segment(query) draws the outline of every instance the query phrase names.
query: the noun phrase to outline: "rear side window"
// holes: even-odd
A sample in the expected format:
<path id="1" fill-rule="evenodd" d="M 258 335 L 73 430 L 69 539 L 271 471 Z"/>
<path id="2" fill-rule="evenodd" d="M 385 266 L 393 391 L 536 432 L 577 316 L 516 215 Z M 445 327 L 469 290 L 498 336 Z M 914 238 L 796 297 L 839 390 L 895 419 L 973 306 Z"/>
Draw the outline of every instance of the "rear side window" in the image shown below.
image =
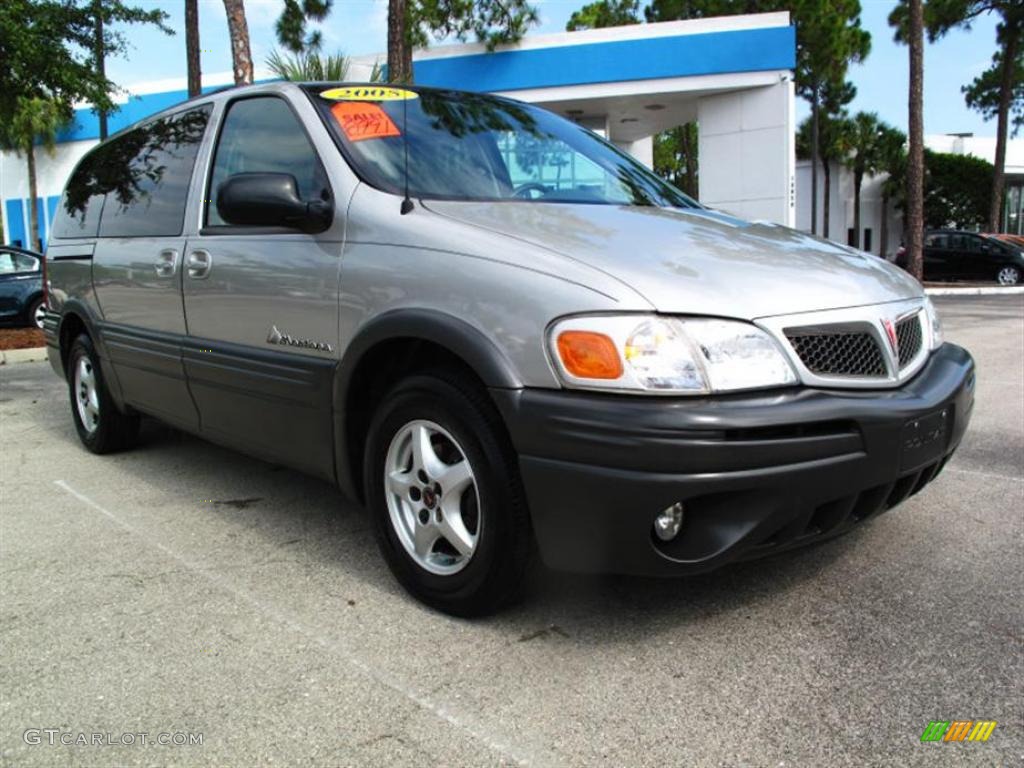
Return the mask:
<path id="1" fill-rule="evenodd" d="M 947 236 L 943 234 L 934 234 L 926 236 L 925 247 L 934 248 L 943 248 L 947 247 Z"/>
<path id="2" fill-rule="evenodd" d="M 331 198 L 326 174 L 315 150 L 298 119 L 285 101 L 276 97 L 257 97 L 233 102 L 225 116 L 215 152 L 215 157 L 209 186 L 210 200 L 207 206 L 206 223 L 211 226 L 221 226 L 225 224 L 216 207 L 218 189 L 222 183 L 234 174 L 259 172 L 288 173 L 295 177 L 300 197 L 305 200 Z"/>
<path id="3" fill-rule="evenodd" d="M 209 119 L 210 106 L 202 106 L 154 121 L 116 138 L 102 148 L 94 173 L 97 185 L 106 195 L 101 217 L 99 233 L 101 237 L 153 237 L 178 235 L 182 232 L 189 185 L 199 147 Z"/>
<path id="4" fill-rule="evenodd" d="M 105 197 L 105 192 L 99 180 L 99 174 L 106 145 L 101 145 L 85 156 L 76 168 L 69 180 L 60 203 L 57 209 L 50 237 L 65 238 L 96 237 Z"/>

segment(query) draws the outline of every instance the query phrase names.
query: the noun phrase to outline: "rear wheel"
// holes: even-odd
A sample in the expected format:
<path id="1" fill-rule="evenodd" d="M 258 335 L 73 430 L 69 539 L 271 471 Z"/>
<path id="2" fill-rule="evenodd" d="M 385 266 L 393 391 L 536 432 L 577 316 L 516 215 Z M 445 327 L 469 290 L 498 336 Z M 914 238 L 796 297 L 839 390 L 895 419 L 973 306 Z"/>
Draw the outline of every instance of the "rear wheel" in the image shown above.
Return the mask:
<path id="1" fill-rule="evenodd" d="M 516 596 L 523 579 L 531 541 L 530 527 L 515 456 L 496 412 L 483 391 L 466 378 L 443 372 L 432 375 L 417 375 L 400 382 L 386 397 L 372 420 L 366 448 L 364 485 L 378 543 L 391 571 L 409 592 L 432 607 L 455 615 L 470 616 L 492 612 Z"/>
<path id="2" fill-rule="evenodd" d="M 45 317 L 46 311 L 43 298 L 39 297 L 33 301 L 28 310 L 26 317 L 33 326 L 39 329 L 43 329 L 43 321 Z"/>
<path id="3" fill-rule="evenodd" d="M 1000 268 L 997 274 L 997 280 L 1000 285 L 1012 286 L 1017 285 L 1021 282 L 1021 269 L 1012 265 L 1007 265 Z"/>
<path id="4" fill-rule="evenodd" d="M 122 450 L 132 445 L 138 433 L 139 421 L 137 416 L 122 413 L 114 403 L 107 389 L 99 363 L 99 359 L 91 339 L 87 334 L 81 334 L 74 341 L 69 352 L 67 370 L 67 376 L 73 420 L 80 439 L 84 446 L 93 453 L 102 454 Z"/>

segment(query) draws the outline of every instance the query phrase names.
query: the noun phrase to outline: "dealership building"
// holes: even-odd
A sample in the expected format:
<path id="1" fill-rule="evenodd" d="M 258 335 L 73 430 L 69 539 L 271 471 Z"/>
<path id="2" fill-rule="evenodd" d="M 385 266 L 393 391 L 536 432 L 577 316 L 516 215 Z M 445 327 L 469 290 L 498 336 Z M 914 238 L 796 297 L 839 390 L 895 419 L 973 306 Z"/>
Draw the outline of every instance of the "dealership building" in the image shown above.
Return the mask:
<path id="1" fill-rule="evenodd" d="M 541 105 L 598 132 L 646 164 L 652 165 L 654 134 L 691 121 L 698 121 L 700 162 L 699 195 L 702 202 L 749 219 L 768 220 L 789 225 L 796 224 L 795 191 L 794 100 L 795 32 L 786 13 L 770 13 L 640 25 L 527 37 L 518 44 L 488 52 L 478 44 L 436 47 L 416 53 L 414 74 L 417 84 L 497 93 Z M 60 133 L 54 154 L 37 151 L 40 234 L 44 243 L 65 181 L 76 163 L 98 140 L 98 121 L 88 106 L 76 111 L 74 121 Z M 2 201 L 4 242 L 28 244 L 30 201 L 25 159 L 10 152 L 0 153 L 0 197 Z M 185 80 L 128 86 L 129 95 L 109 119 L 110 133 L 185 99 Z M 351 81 L 365 79 L 377 57 L 356 58 L 349 73 Z M 204 77 L 204 88 L 212 89 L 231 84 L 230 73 Z"/>

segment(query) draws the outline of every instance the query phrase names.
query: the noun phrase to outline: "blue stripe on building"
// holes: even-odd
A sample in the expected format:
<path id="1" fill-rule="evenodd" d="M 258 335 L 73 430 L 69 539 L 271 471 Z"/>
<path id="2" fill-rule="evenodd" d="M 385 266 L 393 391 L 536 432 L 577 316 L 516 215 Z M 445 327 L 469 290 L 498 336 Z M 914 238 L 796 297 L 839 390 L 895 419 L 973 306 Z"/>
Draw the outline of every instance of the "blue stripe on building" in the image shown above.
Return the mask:
<path id="1" fill-rule="evenodd" d="M 548 48 L 504 51 L 423 60 L 415 63 L 416 82 L 420 85 L 482 91 L 502 91 L 728 73 L 793 69 L 795 65 L 795 27 L 775 27 L 758 29 L 712 32 L 700 34 L 560 46 Z M 114 133 L 150 115 L 187 99 L 187 90 L 135 96 L 108 117 L 109 132 Z M 76 110 L 73 122 L 58 135 L 59 142 L 96 139 L 99 135 L 97 116 L 89 109 Z M 203 91 L 219 90 L 222 86 L 213 86 Z"/>
<path id="2" fill-rule="evenodd" d="M 26 246 L 28 239 L 24 224 L 25 220 L 23 202 L 19 199 L 8 199 L 5 203 L 5 207 L 4 214 L 8 229 L 9 235 L 8 243 L 11 244 Z"/>
<path id="3" fill-rule="evenodd" d="M 415 63 L 415 81 L 420 85 L 476 90 L 501 91 L 727 73 L 790 69 L 795 68 L 795 27 L 772 28 L 716 32 L 675 37 L 651 38 L 477 54 L 424 60 Z"/>

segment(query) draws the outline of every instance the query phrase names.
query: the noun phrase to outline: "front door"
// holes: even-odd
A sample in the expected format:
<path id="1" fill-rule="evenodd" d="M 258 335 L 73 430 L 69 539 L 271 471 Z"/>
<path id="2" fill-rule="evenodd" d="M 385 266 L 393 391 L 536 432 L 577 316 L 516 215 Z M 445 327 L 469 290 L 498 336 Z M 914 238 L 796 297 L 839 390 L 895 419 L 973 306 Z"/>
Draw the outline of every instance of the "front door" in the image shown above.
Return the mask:
<path id="1" fill-rule="evenodd" d="M 236 99 L 227 105 L 214 151 L 207 187 L 203 225 L 198 236 L 187 241 L 184 257 L 184 302 L 188 333 L 184 357 L 190 387 L 200 412 L 202 433 L 216 440 L 332 479 L 333 471 L 331 400 L 333 377 L 338 358 L 338 286 L 344 222 L 338 212 L 333 225 L 320 236 L 281 228 L 235 226 L 225 223 L 217 211 L 217 189 L 229 177 L 239 173 L 272 172 L 293 174 L 302 199 L 333 200 L 331 186 L 317 152 L 291 104 L 283 96 L 263 95 Z"/>
<path id="2" fill-rule="evenodd" d="M 209 120 L 210 106 L 197 106 L 133 129 L 98 150 L 94 182 L 106 192 L 93 259 L 93 281 L 102 316 L 100 331 L 126 403 L 189 430 L 198 428 L 198 414 L 188 391 L 181 359 L 181 343 L 186 333 L 181 293 L 181 265 L 185 242 L 183 230 L 188 191 L 199 147 Z"/>

